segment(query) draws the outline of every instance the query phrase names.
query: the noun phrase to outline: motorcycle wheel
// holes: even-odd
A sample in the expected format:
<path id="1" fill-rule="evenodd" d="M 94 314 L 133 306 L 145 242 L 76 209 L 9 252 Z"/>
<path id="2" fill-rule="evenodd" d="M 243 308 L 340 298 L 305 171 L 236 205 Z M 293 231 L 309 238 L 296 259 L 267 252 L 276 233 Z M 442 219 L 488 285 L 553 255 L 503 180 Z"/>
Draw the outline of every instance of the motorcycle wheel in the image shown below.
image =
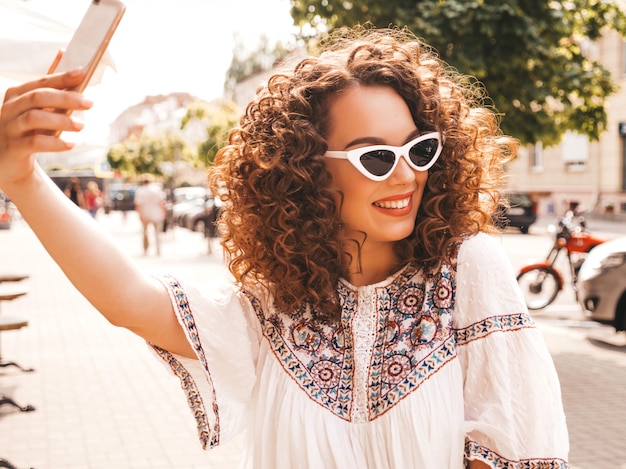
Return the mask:
<path id="1" fill-rule="evenodd" d="M 521 273 L 516 277 L 524 296 L 528 310 L 538 310 L 546 307 L 553 302 L 560 290 L 558 277 L 552 270 L 544 267 L 537 267 Z"/>

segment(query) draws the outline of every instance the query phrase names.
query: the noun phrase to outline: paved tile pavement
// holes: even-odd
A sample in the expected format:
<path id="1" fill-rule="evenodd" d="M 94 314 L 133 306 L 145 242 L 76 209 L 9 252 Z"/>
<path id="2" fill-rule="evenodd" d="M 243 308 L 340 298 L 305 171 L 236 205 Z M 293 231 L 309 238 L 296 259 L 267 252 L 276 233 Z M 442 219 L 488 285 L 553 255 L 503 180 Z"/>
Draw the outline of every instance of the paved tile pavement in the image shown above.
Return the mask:
<path id="1" fill-rule="evenodd" d="M 209 452 L 202 451 L 196 438 L 194 425 L 177 380 L 169 376 L 142 340 L 125 330 L 110 326 L 77 292 L 49 257 L 25 224 L 18 221 L 11 230 L 0 230 L 0 272 L 28 273 L 31 277 L 19 285 L 1 284 L 0 289 L 27 287 L 28 295 L 2 305 L 2 313 L 25 316 L 31 324 L 26 329 L 2 333 L 2 350 L 5 357 L 36 370 L 30 374 L 14 369 L 0 369 L 0 392 L 12 396 L 20 405 L 31 404 L 37 408 L 34 412 L 20 412 L 6 405 L 0 408 L 0 458 L 7 458 L 19 468 L 53 469 L 200 468 L 230 469 L 236 467 L 241 448 L 239 440 Z M 620 344 L 609 346 L 606 341 L 589 338 L 589 330 L 575 323 L 570 327 L 539 319 L 562 379 L 564 399 L 572 440 L 572 466 L 576 469 L 626 469 L 626 400 L 623 395 L 626 378 L 626 354 Z M 206 242 L 200 234 L 178 229 L 166 235 L 160 257 L 143 255 L 136 214 L 132 212 L 125 218 L 119 213 L 100 215 L 99 221 L 146 271 L 184 272 L 184 276 L 202 279 L 226 274 L 219 254 L 208 255 Z"/>
<path id="2" fill-rule="evenodd" d="M 624 335 L 616 335 L 612 329 L 574 322 L 568 325 L 566 321 L 554 321 L 537 319 L 548 344 L 560 378 L 564 405 L 570 436 L 570 460 L 573 469 L 626 469 L 626 341 Z"/>
<path id="3" fill-rule="evenodd" d="M 13 367 L 0 370 L 0 392 L 12 396 L 20 405 L 31 404 L 37 409 L 33 412 L 19 412 L 7 405 L 0 406 L 0 458 L 6 458 L 19 468 L 32 467 L 37 469 L 78 468 L 108 469 L 141 468 L 207 468 L 224 469 L 237 467 L 240 441 L 210 452 L 202 451 L 196 437 L 194 423 L 177 380 L 169 376 L 161 363 L 155 359 L 143 340 L 125 330 L 109 325 L 72 286 L 23 222 L 18 222 L 9 230 L 0 230 L 0 272 L 27 272 L 31 277 L 19 285 L 1 284 L 2 289 L 27 287 L 29 294 L 2 305 L 2 314 L 22 315 L 31 322 L 26 329 L 2 333 L 2 349 L 4 356 L 36 370 L 31 373 L 22 373 Z M 181 229 L 166 235 L 160 257 L 143 255 L 138 223 L 134 211 L 124 220 L 120 213 L 99 216 L 101 222 L 146 271 L 184 271 L 188 276 L 209 278 L 224 271 L 219 255 L 207 255 L 207 243 L 200 234 Z"/>

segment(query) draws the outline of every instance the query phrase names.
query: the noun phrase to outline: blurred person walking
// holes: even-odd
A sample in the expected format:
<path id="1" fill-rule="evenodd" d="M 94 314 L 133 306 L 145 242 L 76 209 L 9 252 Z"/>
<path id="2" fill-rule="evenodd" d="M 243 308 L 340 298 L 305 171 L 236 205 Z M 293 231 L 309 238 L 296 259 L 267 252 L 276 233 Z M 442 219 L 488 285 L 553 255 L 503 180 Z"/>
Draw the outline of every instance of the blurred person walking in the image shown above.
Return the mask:
<path id="1" fill-rule="evenodd" d="M 85 206 L 90 215 L 95 218 L 97 212 L 102 205 L 102 193 L 96 181 L 89 181 L 87 184 L 87 188 L 85 191 L 84 196 Z"/>
<path id="2" fill-rule="evenodd" d="M 74 177 L 69 181 L 64 190 L 65 195 L 80 208 L 85 210 L 85 202 L 83 192 L 78 178 Z"/>
<path id="3" fill-rule="evenodd" d="M 152 176 L 148 174 L 143 174 L 140 180 L 141 186 L 136 190 L 134 200 L 135 208 L 139 215 L 143 229 L 143 244 L 144 254 L 148 254 L 149 244 L 150 246 L 148 232 L 151 225 L 153 230 L 156 254 L 160 256 L 160 238 L 166 214 L 166 207 L 165 203 L 166 197 L 165 192 L 159 187 L 152 183 Z"/>

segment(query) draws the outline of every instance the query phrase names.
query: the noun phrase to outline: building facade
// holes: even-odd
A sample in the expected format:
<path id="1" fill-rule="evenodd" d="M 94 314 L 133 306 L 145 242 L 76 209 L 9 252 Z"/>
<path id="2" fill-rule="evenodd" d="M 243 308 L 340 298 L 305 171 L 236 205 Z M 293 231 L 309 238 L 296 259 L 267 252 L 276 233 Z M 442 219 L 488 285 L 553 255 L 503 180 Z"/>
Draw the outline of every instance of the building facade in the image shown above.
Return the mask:
<path id="1" fill-rule="evenodd" d="M 538 204 L 538 213 L 559 215 L 569 208 L 577 207 L 595 214 L 615 214 L 626 215 L 626 43 L 623 37 L 613 31 L 608 31 L 600 41 L 588 45 L 586 52 L 589 57 L 602 63 L 610 72 L 620 89 L 605 102 L 608 118 L 607 128 L 598 142 L 591 142 L 584 136 L 573 132 L 566 134 L 558 146 L 543 148 L 540 143 L 522 148 L 516 160 L 508 165 L 508 187 L 512 190 L 530 192 Z"/>

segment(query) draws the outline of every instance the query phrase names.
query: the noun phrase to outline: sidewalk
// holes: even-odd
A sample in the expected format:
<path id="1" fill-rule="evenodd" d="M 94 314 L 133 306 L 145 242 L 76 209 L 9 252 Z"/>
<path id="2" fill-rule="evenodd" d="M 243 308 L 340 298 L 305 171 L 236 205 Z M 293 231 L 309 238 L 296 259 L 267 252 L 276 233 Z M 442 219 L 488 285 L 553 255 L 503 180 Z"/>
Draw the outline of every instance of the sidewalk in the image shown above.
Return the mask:
<path id="1" fill-rule="evenodd" d="M 8 394 L 21 405 L 31 404 L 37 409 L 33 412 L 20 412 L 8 405 L 0 406 L 0 456 L 20 468 L 53 469 L 197 468 L 228 469 L 237 467 L 240 442 L 208 452 L 202 451 L 197 439 L 194 423 L 177 379 L 170 376 L 141 339 L 127 331 L 108 324 L 74 288 L 41 246 L 25 223 L 19 221 L 9 230 L 0 230 L 0 271 L 30 274 L 30 278 L 19 285 L 2 284 L 3 288 L 27 287 L 28 295 L 2 305 L 2 313 L 24 316 L 30 323 L 28 328 L 1 333 L 3 357 L 35 369 L 33 373 L 23 373 L 13 367 L 0 369 L 0 393 Z M 219 254 L 208 255 L 206 241 L 201 234 L 181 229 L 165 236 L 160 257 L 143 255 L 139 223 L 134 212 L 129 212 L 126 221 L 119 212 L 106 216 L 101 213 L 99 220 L 146 271 L 184 271 L 186 276 L 194 278 L 210 278 L 225 271 Z"/>

